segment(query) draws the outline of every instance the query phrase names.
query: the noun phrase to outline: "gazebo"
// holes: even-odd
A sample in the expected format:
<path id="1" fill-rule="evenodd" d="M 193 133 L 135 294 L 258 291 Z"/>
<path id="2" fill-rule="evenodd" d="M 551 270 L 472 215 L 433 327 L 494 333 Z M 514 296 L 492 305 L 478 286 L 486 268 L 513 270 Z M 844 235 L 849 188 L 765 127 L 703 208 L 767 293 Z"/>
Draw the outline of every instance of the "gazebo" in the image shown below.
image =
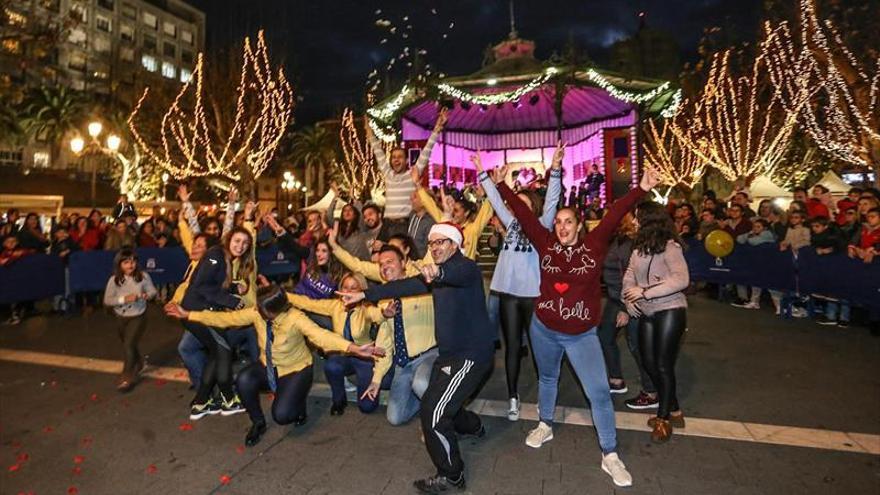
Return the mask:
<path id="1" fill-rule="evenodd" d="M 484 164 L 491 168 L 507 163 L 512 170 L 531 169 L 540 174 L 549 166 L 558 140 L 566 143 L 564 184 L 567 188 L 581 181 L 594 165 L 606 176 L 605 190 L 620 195 L 634 184 L 640 164 L 638 124 L 646 115 L 671 115 L 681 100 L 681 93 L 666 81 L 627 78 L 622 75 L 595 68 L 542 62 L 534 57 L 535 42 L 520 38 L 514 29 L 508 38 L 491 48 L 494 62 L 467 76 L 449 77 L 434 82 L 417 85 L 408 84 L 367 110 L 372 128 L 385 141 L 400 140 L 413 162 L 429 136 L 441 104 L 449 109 L 447 124 L 434 149 L 429 162 L 429 180 L 432 185 L 473 183 L 477 177 L 468 157 L 479 150 Z"/>

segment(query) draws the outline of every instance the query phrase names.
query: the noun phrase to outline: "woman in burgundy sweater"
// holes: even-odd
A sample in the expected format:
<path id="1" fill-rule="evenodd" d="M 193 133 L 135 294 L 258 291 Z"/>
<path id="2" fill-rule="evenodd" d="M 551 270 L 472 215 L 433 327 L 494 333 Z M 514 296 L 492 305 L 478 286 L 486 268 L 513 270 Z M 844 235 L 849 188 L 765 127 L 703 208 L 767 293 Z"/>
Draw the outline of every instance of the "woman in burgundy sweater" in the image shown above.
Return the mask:
<path id="1" fill-rule="evenodd" d="M 552 429 L 562 357 L 567 356 L 587 394 L 603 455 L 601 467 L 618 486 L 631 486 L 632 478 L 617 453 L 615 418 L 603 356 L 596 329 L 601 317 L 601 300 L 600 277 L 609 242 L 623 216 L 635 206 L 660 180 L 656 171 L 647 168 L 639 186 L 613 204 L 597 227 L 587 234 L 582 234 L 582 224 L 572 208 L 561 208 L 556 215 L 552 233 L 543 227 L 532 211 L 504 184 L 499 184 L 498 189 L 527 236 L 539 253 L 541 274 L 540 291 L 530 329 L 531 342 L 539 374 L 539 424 L 527 437 L 526 444 L 535 449 L 553 438 Z"/>

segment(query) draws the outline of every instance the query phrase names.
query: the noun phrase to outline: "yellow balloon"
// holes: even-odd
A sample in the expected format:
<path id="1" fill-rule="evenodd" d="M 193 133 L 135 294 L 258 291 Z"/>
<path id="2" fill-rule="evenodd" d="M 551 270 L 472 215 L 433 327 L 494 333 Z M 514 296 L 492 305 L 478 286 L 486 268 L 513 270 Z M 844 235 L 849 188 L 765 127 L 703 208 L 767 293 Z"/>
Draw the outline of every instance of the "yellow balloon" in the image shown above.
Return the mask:
<path id="1" fill-rule="evenodd" d="M 704 243 L 706 251 L 717 258 L 722 258 L 727 256 L 733 251 L 734 245 L 734 239 L 729 233 L 723 230 L 714 230 L 706 236 Z"/>

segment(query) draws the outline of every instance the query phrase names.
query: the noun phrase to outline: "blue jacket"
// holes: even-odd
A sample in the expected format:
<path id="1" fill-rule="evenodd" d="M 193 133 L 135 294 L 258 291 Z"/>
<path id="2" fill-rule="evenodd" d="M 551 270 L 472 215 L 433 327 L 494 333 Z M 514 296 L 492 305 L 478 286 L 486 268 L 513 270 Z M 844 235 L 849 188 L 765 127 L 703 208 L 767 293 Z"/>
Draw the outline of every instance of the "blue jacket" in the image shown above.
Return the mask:
<path id="1" fill-rule="evenodd" d="M 189 285 L 181 302 L 183 308 L 190 311 L 235 309 L 241 304 L 241 298 L 233 295 L 230 289 L 223 287 L 226 277 L 226 263 L 223 248 L 219 246 L 214 246 L 207 251 L 199 262 L 191 277 Z"/>
<path id="2" fill-rule="evenodd" d="M 489 323 L 482 274 L 476 262 L 467 258 L 461 252 L 457 252 L 445 262 L 439 265 L 440 275 L 428 285 L 422 277 L 413 277 L 372 287 L 365 292 L 367 300 L 374 302 L 381 300 L 431 293 L 433 298 L 435 321 L 435 334 L 440 359 L 469 359 L 479 363 L 494 359 L 494 342 L 495 334 Z"/>

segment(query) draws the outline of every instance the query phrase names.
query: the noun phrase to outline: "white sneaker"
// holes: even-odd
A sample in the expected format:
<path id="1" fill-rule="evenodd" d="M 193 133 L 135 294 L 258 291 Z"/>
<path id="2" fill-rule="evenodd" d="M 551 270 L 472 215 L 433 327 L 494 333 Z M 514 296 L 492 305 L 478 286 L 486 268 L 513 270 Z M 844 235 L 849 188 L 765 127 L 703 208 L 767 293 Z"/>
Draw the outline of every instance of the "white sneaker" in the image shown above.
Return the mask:
<path id="1" fill-rule="evenodd" d="M 616 453 L 612 453 L 603 456 L 601 466 L 602 470 L 612 477 L 614 484 L 619 487 L 627 487 L 632 486 L 632 477 L 619 457 Z"/>
<path id="2" fill-rule="evenodd" d="M 525 442 L 527 446 L 534 448 L 540 448 L 545 443 L 553 439 L 553 434 L 552 427 L 543 422 L 539 422 L 536 428 L 530 431 Z"/>
<path id="3" fill-rule="evenodd" d="M 357 392 L 357 386 L 351 382 L 348 378 L 349 377 L 345 377 L 344 380 L 345 391 L 348 392 Z"/>
<path id="4" fill-rule="evenodd" d="M 805 309 L 797 307 L 793 307 L 791 313 L 793 318 L 805 318 L 809 315 Z"/>
<path id="5" fill-rule="evenodd" d="M 516 398 L 509 398 L 509 408 L 507 416 L 510 421 L 518 421 L 520 414 L 520 401 Z"/>
<path id="6" fill-rule="evenodd" d="M 760 309 L 760 307 L 759 303 L 753 302 L 749 302 L 740 307 L 747 309 Z"/>

